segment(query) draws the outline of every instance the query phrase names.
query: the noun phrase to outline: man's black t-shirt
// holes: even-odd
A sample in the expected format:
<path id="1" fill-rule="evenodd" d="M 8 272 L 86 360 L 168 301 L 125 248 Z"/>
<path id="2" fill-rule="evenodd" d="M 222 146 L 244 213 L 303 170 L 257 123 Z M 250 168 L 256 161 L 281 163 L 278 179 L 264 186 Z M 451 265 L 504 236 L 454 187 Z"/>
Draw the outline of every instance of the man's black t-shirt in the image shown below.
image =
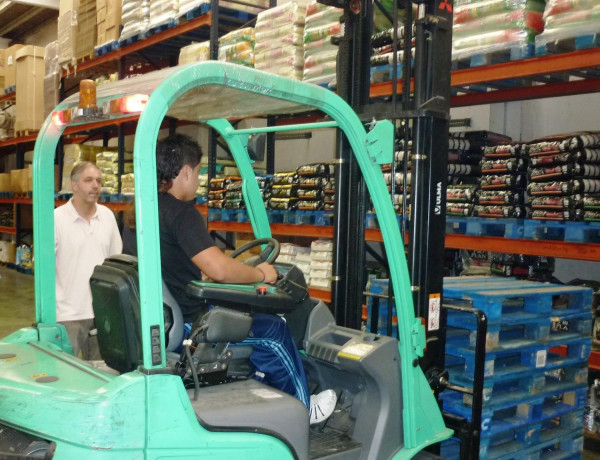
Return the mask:
<path id="1" fill-rule="evenodd" d="M 158 204 L 162 276 L 169 289 L 181 308 L 185 321 L 190 323 L 194 320 L 201 309 L 201 305 L 194 299 L 187 296 L 185 292 L 186 286 L 191 280 L 200 280 L 202 275 L 201 271 L 191 260 L 195 255 L 215 245 L 213 240 L 208 232 L 203 218 L 192 202 L 186 202 L 178 199 L 168 193 L 158 193 Z M 124 232 L 124 252 L 137 255 L 137 248 L 131 237 L 136 235 L 132 232 Z"/>

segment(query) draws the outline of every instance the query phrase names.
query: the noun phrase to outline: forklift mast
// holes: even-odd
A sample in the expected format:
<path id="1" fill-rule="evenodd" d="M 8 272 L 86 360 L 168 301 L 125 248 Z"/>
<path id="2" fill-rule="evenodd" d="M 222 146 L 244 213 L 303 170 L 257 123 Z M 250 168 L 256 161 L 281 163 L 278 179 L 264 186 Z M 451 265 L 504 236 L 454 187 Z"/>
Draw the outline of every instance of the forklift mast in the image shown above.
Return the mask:
<path id="1" fill-rule="evenodd" d="M 453 0 L 418 0 L 414 2 L 399 0 L 392 2 L 392 11 L 386 10 L 381 0 L 320 0 L 324 4 L 344 8 L 345 35 L 339 42 L 337 92 L 358 112 L 363 122 L 384 118 L 394 121 L 404 120 L 405 131 L 404 146 L 408 153 L 408 142 L 412 141 L 412 179 L 410 205 L 411 212 L 408 228 L 408 263 L 416 315 L 425 321 L 428 341 L 425 355 L 420 362 L 424 369 L 444 369 L 445 326 L 446 322 L 441 303 L 443 277 L 450 89 L 450 78 Z M 363 291 L 366 283 L 364 223 L 368 200 L 365 186 L 346 141 L 338 136 L 336 184 L 338 188 L 336 221 L 334 225 L 336 242 L 332 282 L 332 302 L 338 324 L 354 328 L 360 328 Z M 392 97 L 383 103 L 369 103 L 371 40 L 374 8 L 378 8 L 395 25 L 393 51 L 410 47 L 412 39 L 413 5 L 417 5 L 415 24 L 415 55 L 412 63 L 410 53 L 404 53 L 404 62 L 392 64 Z M 403 17 L 405 34 L 403 44 L 399 42 L 400 10 Z M 402 94 L 398 93 L 397 64 L 402 64 Z M 414 91 L 411 92 L 411 74 L 414 78 Z M 394 289 L 390 285 L 390 299 Z"/>

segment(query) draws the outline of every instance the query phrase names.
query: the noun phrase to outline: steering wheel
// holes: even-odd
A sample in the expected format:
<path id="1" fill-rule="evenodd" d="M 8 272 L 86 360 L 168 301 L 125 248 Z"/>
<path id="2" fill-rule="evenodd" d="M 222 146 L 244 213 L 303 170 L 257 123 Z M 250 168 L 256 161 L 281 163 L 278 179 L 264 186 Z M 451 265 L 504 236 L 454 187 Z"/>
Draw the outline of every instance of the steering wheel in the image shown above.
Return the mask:
<path id="1" fill-rule="evenodd" d="M 273 264 L 277 258 L 280 252 L 280 244 L 275 238 L 260 238 L 245 244 L 231 253 L 230 257 L 235 258 L 255 247 L 266 244 L 267 246 L 258 257 L 254 257 L 245 262 L 249 264 L 247 265 L 256 266 L 261 263 L 266 262 L 270 264 Z"/>

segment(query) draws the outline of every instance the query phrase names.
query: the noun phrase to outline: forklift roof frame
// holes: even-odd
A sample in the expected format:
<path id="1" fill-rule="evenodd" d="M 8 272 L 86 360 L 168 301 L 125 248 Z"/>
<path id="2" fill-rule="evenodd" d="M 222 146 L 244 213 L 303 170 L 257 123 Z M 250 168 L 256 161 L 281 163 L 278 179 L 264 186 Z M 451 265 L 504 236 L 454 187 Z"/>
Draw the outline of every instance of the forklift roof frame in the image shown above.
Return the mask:
<path id="1" fill-rule="evenodd" d="M 268 219 L 246 148 L 249 133 L 261 131 L 265 128 L 236 131 L 226 118 L 264 114 L 265 107 L 270 115 L 319 109 L 335 122 L 268 128 L 273 131 L 320 128 L 337 126 L 347 137 L 364 177 L 376 211 L 390 268 L 390 275 L 395 291 L 402 373 L 404 440 L 403 458 L 409 458 L 426 446 L 448 438 L 449 430 L 445 428 L 437 403 L 418 363 L 425 347 L 425 330 L 420 319 L 415 317 L 411 289 L 400 231 L 380 166 L 393 160 L 393 126 L 388 120 L 373 124 L 368 134 L 354 111 L 336 94 L 323 88 L 236 65 L 211 61 L 166 69 L 135 79 L 121 81 L 98 88 L 98 100 L 106 115 L 115 117 L 132 115 L 115 109 L 115 99 L 137 94 L 149 94 L 138 122 L 134 147 L 135 195 L 137 227 L 143 366 L 149 373 L 158 372 L 166 366 L 165 345 L 161 342 L 159 353 L 152 347 L 151 327 L 159 326 L 162 338 L 164 330 L 162 300 L 155 152 L 156 144 L 163 119 L 167 115 L 204 122 L 219 132 L 228 143 L 243 178 L 243 189 L 250 221 L 256 238 L 271 237 Z M 80 119 L 60 116 L 75 111 L 80 98 L 75 94 L 59 105 L 43 124 L 34 149 L 33 170 L 34 193 L 33 198 L 35 257 L 36 268 L 35 281 L 36 322 L 41 326 L 56 323 L 55 260 L 53 216 L 54 202 L 54 155 L 65 126 L 86 123 Z"/>

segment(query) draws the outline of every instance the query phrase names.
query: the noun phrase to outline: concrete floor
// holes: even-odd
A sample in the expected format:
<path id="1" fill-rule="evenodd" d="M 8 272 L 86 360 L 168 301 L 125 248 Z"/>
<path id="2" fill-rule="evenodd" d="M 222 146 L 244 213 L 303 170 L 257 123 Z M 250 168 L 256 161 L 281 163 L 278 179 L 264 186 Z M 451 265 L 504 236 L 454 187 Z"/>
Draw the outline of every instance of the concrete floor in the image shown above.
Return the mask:
<path id="1" fill-rule="evenodd" d="M 21 327 L 31 326 L 35 319 L 34 288 L 34 277 L 31 275 L 23 274 L 0 265 L 0 339 Z M 600 452 L 584 451 L 582 456 L 582 460 L 596 460 L 600 459 Z"/>
<path id="2" fill-rule="evenodd" d="M 35 321 L 34 286 L 34 277 L 31 275 L 27 275 L 5 267 L 0 265 L 0 338 L 1 338 L 21 327 L 29 326 Z"/>

